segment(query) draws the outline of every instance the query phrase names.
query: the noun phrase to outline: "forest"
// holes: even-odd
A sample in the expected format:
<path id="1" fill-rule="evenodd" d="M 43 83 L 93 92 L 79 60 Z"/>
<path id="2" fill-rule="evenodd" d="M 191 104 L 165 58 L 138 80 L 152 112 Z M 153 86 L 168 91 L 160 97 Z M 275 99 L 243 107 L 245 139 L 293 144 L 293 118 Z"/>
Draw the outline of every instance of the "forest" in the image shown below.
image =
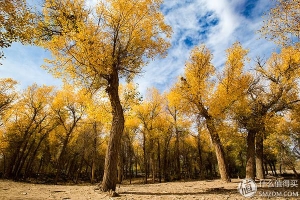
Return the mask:
<path id="1" fill-rule="evenodd" d="M 145 95 L 140 94 L 137 83 L 133 82 L 134 75 L 138 75 L 150 59 L 166 56 L 170 44 L 168 40 L 172 35 L 172 28 L 164 22 L 164 16 L 160 10 L 161 0 L 109 0 L 100 2 L 95 10 L 88 8 L 83 0 L 45 0 L 42 12 L 36 12 L 23 1 L 13 0 L 4 0 L 0 12 L 1 33 L 0 42 L 1 49 L 8 48 L 15 42 L 39 46 L 51 52 L 53 59 L 45 61 L 45 70 L 64 81 L 61 89 L 53 86 L 34 84 L 21 91 L 17 89 L 17 82 L 10 78 L 0 78 L 0 177 L 20 181 L 35 180 L 40 183 L 51 183 L 80 182 L 101 183 L 103 190 L 115 190 L 116 184 L 126 180 L 141 180 L 144 184 L 194 179 L 199 180 L 218 179 L 228 182 L 233 178 L 241 178 L 264 179 L 265 175 L 282 176 L 288 171 L 292 171 L 294 177 L 299 178 L 300 162 L 300 101 L 299 88 L 300 74 L 299 27 L 300 5 L 299 1 L 278 1 L 259 33 L 278 44 L 280 51 L 274 53 L 268 58 L 258 57 L 252 61 L 248 56 L 249 51 L 237 41 L 223 53 L 226 60 L 221 70 L 216 68 L 212 62 L 213 55 L 208 47 L 203 44 L 194 47 L 184 65 L 184 73 L 178 76 L 170 90 L 161 92 L 155 87 L 149 88 Z M 3 51 L 0 57 L 5 60 Z"/>

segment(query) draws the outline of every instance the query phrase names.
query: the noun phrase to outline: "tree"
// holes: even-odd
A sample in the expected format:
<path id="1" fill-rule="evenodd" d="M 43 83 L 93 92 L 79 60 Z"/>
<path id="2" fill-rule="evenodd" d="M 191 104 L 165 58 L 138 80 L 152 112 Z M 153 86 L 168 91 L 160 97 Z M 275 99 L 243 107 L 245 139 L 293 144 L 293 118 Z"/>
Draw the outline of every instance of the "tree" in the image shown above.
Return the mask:
<path id="1" fill-rule="evenodd" d="M 286 169 L 294 170 L 293 171 L 296 177 L 298 176 L 296 169 L 296 164 L 297 156 L 293 150 L 294 145 L 293 136 L 293 125 L 294 121 L 289 119 L 289 112 L 285 115 L 276 115 L 272 117 L 266 125 L 266 132 L 269 133 L 264 141 L 264 152 L 267 158 L 264 162 L 269 164 L 272 172 L 273 170 L 276 175 L 275 162 L 277 161 L 279 164 L 279 169 L 281 176 Z"/>
<path id="2" fill-rule="evenodd" d="M 87 9 L 83 0 L 45 0 L 44 13 L 39 24 L 39 33 L 41 40 L 36 42 L 53 53 L 54 60 L 50 61 L 50 70 L 56 75 L 61 76 L 80 84 L 92 90 L 104 88 L 108 95 L 110 100 L 113 118 L 105 162 L 104 178 L 102 184 L 102 190 L 105 191 L 111 190 L 115 191 L 117 180 L 117 165 L 120 143 L 124 127 L 124 118 L 123 111 L 118 92 L 119 84 L 119 78 L 123 77 L 129 80 L 133 78 L 135 74 L 139 73 L 149 58 L 154 58 L 157 54 L 164 56 L 169 45 L 164 36 L 170 37 L 171 28 L 164 23 L 162 14 L 159 9 L 162 2 L 161 0 L 129 0 L 109 0 L 98 4 L 96 10 Z"/>
<path id="3" fill-rule="evenodd" d="M 293 108 L 291 116 L 291 123 L 292 131 L 291 129 L 292 134 L 293 146 L 293 152 L 298 159 L 300 158 L 300 118 L 298 114 L 300 110 L 300 103 Z"/>
<path id="4" fill-rule="evenodd" d="M 134 107 L 138 106 L 142 102 L 142 98 L 138 90 L 138 85 L 131 82 L 124 85 L 120 85 L 120 95 L 121 103 L 123 108 L 125 120 L 124 133 L 122 137 L 121 150 L 119 155 L 118 174 L 118 182 L 121 183 L 123 178 L 127 178 L 128 172 L 129 171 L 130 184 L 132 179 L 133 171 L 133 161 L 135 161 L 137 168 L 137 157 L 134 151 L 134 144 L 133 144 L 139 130 L 139 123 L 137 119 L 134 114 Z"/>
<path id="5" fill-rule="evenodd" d="M 176 170 L 175 171 L 176 175 L 176 179 L 180 180 L 181 178 L 181 166 L 180 155 L 181 157 L 180 148 L 180 141 L 182 133 L 187 126 L 187 122 L 184 118 L 184 110 L 186 106 L 184 105 L 180 99 L 180 95 L 176 89 L 177 88 L 172 88 L 165 96 L 166 105 L 165 106 L 166 112 L 170 117 L 166 119 L 168 119 L 172 126 L 172 131 L 175 136 L 175 155 L 176 161 L 175 165 Z"/>
<path id="6" fill-rule="evenodd" d="M 26 89 L 21 95 L 22 97 L 14 104 L 10 110 L 6 112 L 5 137 L 8 142 L 8 149 L 7 156 L 10 160 L 6 171 L 5 176 L 9 178 L 19 179 L 21 172 L 27 173 L 33 161 L 36 157 L 37 152 L 41 144 L 45 139 L 53 128 L 53 124 L 51 121 L 51 115 L 49 112 L 49 102 L 51 102 L 53 97 L 53 87 L 45 86 L 40 87 L 35 84 Z M 23 167 L 26 166 L 27 170 Z"/>
<path id="7" fill-rule="evenodd" d="M 58 129 L 57 133 L 61 141 L 61 147 L 58 152 L 58 155 L 56 163 L 56 177 L 54 183 L 57 184 L 59 177 L 61 173 L 61 169 L 65 162 L 65 156 L 69 142 L 71 140 L 79 121 L 82 120 L 84 114 L 86 110 L 86 98 L 88 98 L 84 91 L 80 91 L 76 93 L 73 88 L 69 85 L 65 85 L 62 91 L 57 92 L 56 96 L 54 99 L 51 107 L 53 111 L 55 120 L 59 126 L 57 127 Z"/>
<path id="8" fill-rule="evenodd" d="M 215 94 L 217 99 L 222 99 L 223 102 L 221 106 L 215 105 L 214 108 L 222 108 L 217 110 L 220 114 L 227 110 L 229 112 L 229 116 L 228 120 L 233 120 L 232 115 L 236 111 L 246 115 L 250 110 L 247 106 L 248 100 L 247 93 L 254 82 L 253 77 L 250 73 L 246 73 L 243 71 L 247 57 L 248 51 L 243 48 L 240 43 L 236 42 L 232 46 L 231 48 L 227 49 L 227 59 L 222 77 L 217 90 Z M 244 128 L 246 124 L 251 126 L 251 130 L 246 128 L 247 132 L 247 147 L 246 170 L 246 174 L 248 178 L 254 178 L 253 176 L 248 177 L 249 173 L 248 171 L 254 170 L 255 166 L 255 149 L 255 134 L 252 133 L 252 129 L 257 128 L 258 124 L 253 125 L 249 118 L 243 118 L 243 120 L 239 119 L 238 123 L 242 123 Z M 220 101 L 213 101 L 217 103 Z"/>
<path id="9" fill-rule="evenodd" d="M 86 133 L 85 133 L 83 137 L 87 140 L 91 140 L 92 137 L 93 141 L 87 141 L 87 143 L 92 144 L 92 150 L 91 154 L 92 159 L 91 164 L 91 182 L 94 183 L 95 181 L 95 172 L 97 167 L 95 163 L 99 162 L 96 158 L 98 149 L 100 148 L 99 145 L 106 141 L 106 139 L 104 140 L 100 138 L 100 134 L 107 133 L 111 128 L 111 124 L 108 123 L 110 122 L 112 117 L 110 112 L 110 108 L 108 104 L 108 101 L 106 97 L 106 94 L 102 92 L 96 96 L 93 97 L 95 98 L 86 99 L 87 103 L 87 118 L 84 123 L 86 124 L 87 128 L 88 129 L 84 129 L 88 132 Z M 83 148 L 85 152 L 86 150 L 86 145 L 83 145 Z M 105 145 L 104 144 L 100 146 L 102 149 Z M 89 155 L 89 152 L 85 153 Z"/>
<path id="10" fill-rule="evenodd" d="M 149 162 L 152 170 L 152 181 L 154 184 L 156 175 L 156 170 L 155 145 L 158 139 L 158 129 L 160 126 L 159 122 L 160 120 L 160 115 L 162 112 L 162 106 L 163 98 L 159 93 L 157 89 L 153 88 L 150 90 L 148 90 L 147 98 L 139 105 L 135 107 L 135 116 L 139 119 L 141 126 L 141 130 L 143 141 L 144 164 L 145 178 L 145 183 L 147 183 L 147 179 L 149 174 L 148 168 Z"/>
<path id="11" fill-rule="evenodd" d="M 211 91 L 213 90 L 215 86 L 213 81 L 211 80 L 215 72 L 215 69 L 211 62 L 212 56 L 209 50 L 204 46 L 195 47 L 191 53 L 190 59 L 186 63 L 185 72 L 184 77 L 181 77 L 180 82 L 176 85 L 181 95 L 181 98 L 186 101 L 187 104 L 191 105 L 190 112 L 194 112 L 205 120 L 205 123 L 210 135 L 212 142 L 214 146 L 218 162 L 219 171 L 222 180 L 227 182 L 230 181 L 227 165 L 225 158 L 224 151 L 216 126 L 216 115 L 212 111 L 211 103 L 213 95 Z"/>
<path id="12" fill-rule="evenodd" d="M 298 96 L 298 83 L 297 85 L 299 70 L 299 52 L 296 48 L 290 47 L 288 48 L 284 48 L 280 54 L 273 54 L 265 64 L 260 60 L 258 60 L 256 70 L 258 74 L 258 77 L 252 81 L 247 90 L 246 98 L 239 100 L 234 110 L 236 119 L 248 133 L 247 138 L 247 155 L 246 177 L 254 179 L 255 177 L 255 164 L 256 166 L 257 178 L 264 178 L 263 169 L 263 142 L 265 135 L 266 122 L 275 114 L 287 110 L 292 109 L 295 104 L 299 102 Z M 256 156 L 256 162 L 255 159 L 255 154 Z"/>
<path id="13" fill-rule="evenodd" d="M 266 36 L 267 39 L 273 40 L 277 43 L 284 46 L 293 45 L 299 42 L 300 36 L 300 23 L 299 19 L 300 15 L 300 0 L 276 0 L 276 5 L 270 11 L 266 18 L 262 27 L 260 31 L 262 35 Z"/>
<path id="14" fill-rule="evenodd" d="M 0 50 L 10 47 L 13 42 L 19 41 L 25 43 L 31 42 L 32 37 L 33 23 L 34 15 L 26 5 L 26 0 L 2 0 L 0 8 Z M 4 56 L 3 52 L 1 50 L 0 55 L 0 59 Z"/>

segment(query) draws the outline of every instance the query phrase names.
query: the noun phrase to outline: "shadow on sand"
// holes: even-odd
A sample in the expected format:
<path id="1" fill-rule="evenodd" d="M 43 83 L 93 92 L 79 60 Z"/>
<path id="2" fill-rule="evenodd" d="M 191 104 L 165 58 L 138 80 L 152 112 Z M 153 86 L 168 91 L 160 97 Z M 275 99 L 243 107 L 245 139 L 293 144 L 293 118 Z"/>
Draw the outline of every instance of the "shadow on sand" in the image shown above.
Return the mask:
<path id="1" fill-rule="evenodd" d="M 189 195 L 196 195 L 213 194 L 231 194 L 239 192 L 236 190 L 238 189 L 233 189 L 215 188 L 210 188 L 212 189 L 207 189 L 203 191 L 191 192 L 182 192 L 178 193 L 174 192 L 145 192 L 133 191 L 129 191 L 119 192 L 119 195 L 129 194 L 134 195 L 156 195 L 161 196 L 174 195 L 178 196 Z"/>

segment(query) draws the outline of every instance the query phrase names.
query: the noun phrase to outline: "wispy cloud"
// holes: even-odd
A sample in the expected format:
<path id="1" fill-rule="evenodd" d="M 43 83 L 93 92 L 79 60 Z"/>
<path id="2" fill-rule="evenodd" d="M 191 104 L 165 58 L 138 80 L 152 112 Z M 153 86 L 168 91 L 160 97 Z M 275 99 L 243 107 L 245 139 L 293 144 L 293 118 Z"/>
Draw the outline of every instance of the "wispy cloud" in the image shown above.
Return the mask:
<path id="1" fill-rule="evenodd" d="M 220 70 L 223 66 L 226 59 L 226 49 L 230 47 L 233 43 L 237 41 L 241 42 L 244 47 L 250 50 L 249 57 L 253 59 L 257 56 L 263 56 L 268 57 L 270 53 L 275 48 L 274 44 L 263 39 L 260 39 L 257 33 L 261 25 L 263 12 L 266 12 L 270 6 L 269 0 L 257 0 L 249 1 L 243 0 L 239 1 L 225 0 L 207 0 L 181 1 L 165 0 L 162 10 L 165 14 L 165 21 L 172 26 L 174 33 L 171 41 L 172 46 L 168 53 L 168 57 L 162 60 L 157 60 L 151 63 L 144 69 L 146 72 L 143 77 L 139 77 L 135 80 L 139 83 L 141 92 L 144 93 L 147 87 L 157 86 L 161 91 L 168 89 L 174 82 L 177 76 L 183 73 L 185 61 L 188 59 L 190 51 L 195 45 L 204 44 L 210 49 L 213 54 L 213 64 Z"/>
<path id="2" fill-rule="evenodd" d="M 136 77 L 135 81 L 139 83 L 140 92 L 144 94 L 147 88 L 154 86 L 163 91 L 167 89 L 176 81 L 176 77 L 184 72 L 184 63 L 188 58 L 191 50 L 195 45 L 206 44 L 210 49 L 214 56 L 213 63 L 218 69 L 222 69 L 224 63 L 226 58 L 225 50 L 231 46 L 236 41 L 241 42 L 244 47 L 250 50 L 249 58 L 254 58 L 257 56 L 263 56 L 268 57 L 271 51 L 275 50 L 275 45 L 263 39 L 259 39 L 259 35 L 255 32 L 260 28 L 262 21 L 262 14 L 268 10 L 271 5 L 269 0 L 253 0 L 249 1 L 245 0 L 236 1 L 232 0 L 165 0 L 161 8 L 165 16 L 165 22 L 172 26 L 174 32 L 171 39 L 172 47 L 169 49 L 167 58 L 153 60 L 143 69 L 144 73 Z M 0 66 L 0 77 L 11 77 L 17 80 L 21 83 L 21 87 L 25 87 L 35 82 L 39 84 L 56 85 L 60 85 L 60 81 L 54 78 L 44 70 L 39 67 L 43 64 L 43 58 L 50 56 L 44 50 L 36 47 L 21 46 L 20 44 L 15 44 L 12 48 L 5 50 L 6 59 L 2 62 L 4 66 Z M 88 5 L 95 5 L 98 0 L 89 0 Z"/>

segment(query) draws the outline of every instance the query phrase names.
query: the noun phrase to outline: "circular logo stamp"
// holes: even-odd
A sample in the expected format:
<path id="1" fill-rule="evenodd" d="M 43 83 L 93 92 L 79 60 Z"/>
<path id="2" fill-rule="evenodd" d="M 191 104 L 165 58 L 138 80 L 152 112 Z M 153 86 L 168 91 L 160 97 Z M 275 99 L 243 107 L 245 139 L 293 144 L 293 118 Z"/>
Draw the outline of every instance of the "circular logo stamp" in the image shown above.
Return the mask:
<path id="1" fill-rule="evenodd" d="M 244 179 L 239 183 L 238 188 L 239 193 L 245 197 L 252 197 L 257 191 L 257 187 L 255 182 L 251 179 Z"/>

